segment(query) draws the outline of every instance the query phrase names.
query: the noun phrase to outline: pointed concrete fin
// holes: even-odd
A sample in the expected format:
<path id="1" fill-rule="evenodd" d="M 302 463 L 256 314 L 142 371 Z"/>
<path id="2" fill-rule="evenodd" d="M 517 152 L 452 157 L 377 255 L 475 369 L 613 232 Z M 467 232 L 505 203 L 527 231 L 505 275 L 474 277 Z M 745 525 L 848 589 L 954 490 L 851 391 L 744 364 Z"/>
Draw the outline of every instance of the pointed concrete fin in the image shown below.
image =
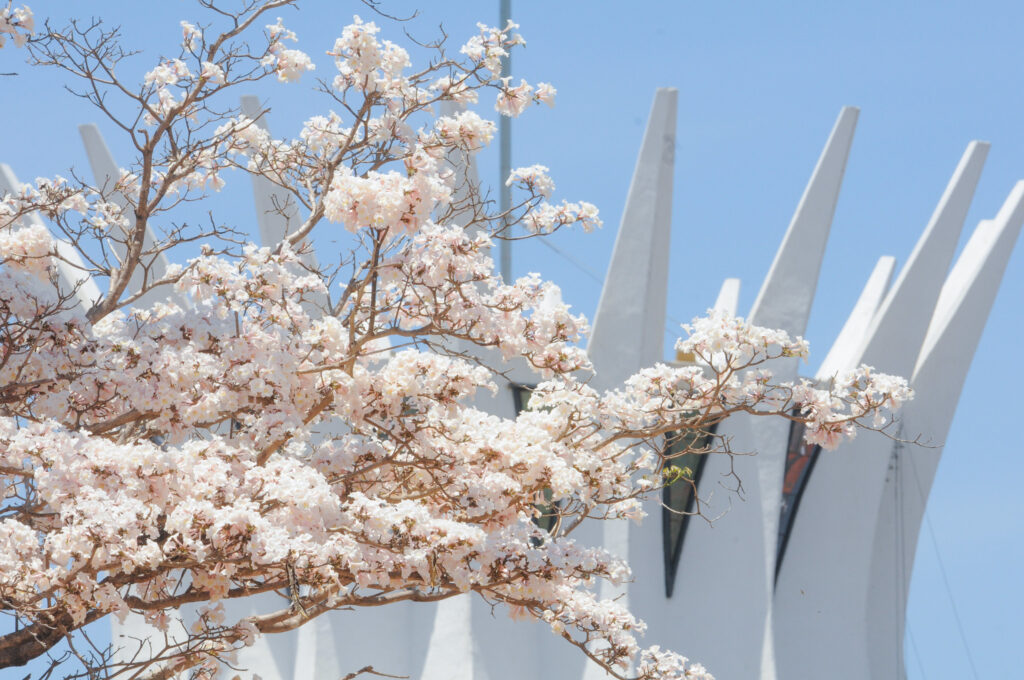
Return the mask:
<path id="1" fill-rule="evenodd" d="M 470 187 L 479 186 L 479 181 L 476 160 L 476 155 L 460 150 L 453 150 L 449 156 L 449 160 L 456 175 L 454 184 L 455 188 L 453 201 L 465 200 L 468 196 Z M 448 101 L 442 101 L 439 106 L 440 115 L 451 117 L 463 112 L 467 109 L 464 104 Z"/>
<path id="2" fill-rule="evenodd" d="M 111 191 L 120 176 L 120 170 L 99 129 L 95 124 L 83 124 L 78 127 L 92 170 L 96 187 L 106 193 Z M 129 229 L 133 230 L 136 222 L 134 208 L 120 191 L 107 194 L 108 199 L 122 208 L 129 223 Z M 162 278 L 166 273 L 168 265 L 166 256 L 161 252 L 153 260 L 149 267 L 148 276 L 150 280 Z M 126 293 L 131 294 L 141 289 L 146 275 L 142 267 L 135 267 Z M 127 251 L 125 243 L 121 241 L 111 241 L 111 246 L 119 260 L 123 261 Z M 155 245 L 151 230 L 147 229 L 144 235 L 144 250 L 148 251 Z M 151 301 L 168 293 L 161 293 L 152 297 L 146 296 L 141 302 Z"/>
<path id="3" fill-rule="evenodd" d="M 840 372 L 853 368 L 855 354 L 862 345 L 867 331 L 887 291 L 896 263 L 895 257 L 883 256 L 878 260 L 851 313 L 821 365 L 816 376 L 818 380 L 828 380 Z"/>
<path id="4" fill-rule="evenodd" d="M 466 201 L 471 195 L 475 188 L 479 188 L 479 179 L 476 161 L 476 154 L 454 148 L 448 153 L 447 160 L 455 174 L 453 187 L 452 204 L 458 206 Z M 467 206 L 462 210 L 457 210 L 448 218 L 448 222 L 466 227 L 470 225 L 474 218 L 471 207 Z M 465 104 L 448 101 L 442 101 L 439 106 L 441 116 L 454 116 L 466 110 Z"/>
<path id="5" fill-rule="evenodd" d="M 420 680 L 486 680 L 486 672 L 482 665 L 475 663 L 470 594 L 461 594 L 438 603 L 427 654 Z"/>
<path id="6" fill-rule="evenodd" d="M 749 316 L 750 322 L 757 325 L 783 329 L 793 335 L 804 335 L 818 280 L 822 260 L 842 182 L 859 112 L 856 107 L 843 107 L 819 159 Z"/>
<path id="7" fill-rule="evenodd" d="M 883 372 L 906 375 L 912 371 L 928 328 L 943 283 L 949 270 L 962 228 L 988 152 L 989 143 L 975 141 L 968 145 L 927 226 L 918 241 L 910 257 L 887 295 L 873 321 L 855 363 L 866 363 Z"/>
<path id="8" fill-rule="evenodd" d="M 975 229 L 944 284 L 912 381 L 917 396 L 901 411 L 903 437 L 918 437 L 935 448 L 906 451 L 895 460 L 895 474 L 886 480 L 886 491 L 877 519 L 872 560 L 871 593 L 865 619 L 879 624 L 868 629 L 868 657 L 873 678 L 887 677 L 891 668 L 900 662 L 900 647 L 893 648 L 888 642 L 902 640 L 910 582 L 919 535 L 927 501 L 959 397 L 1024 219 L 1024 182 L 1018 182 L 995 219 L 982 221 Z M 897 577 L 892 564 L 901 565 Z"/>
<path id="9" fill-rule="evenodd" d="M 333 632 L 328 616 L 320 616 L 300 626 L 295 637 L 295 663 L 291 678 L 307 680 L 335 680 L 343 676 L 342 664 L 338 658 L 338 651 L 333 636 Z"/>
<path id="10" fill-rule="evenodd" d="M 268 636 L 259 636 L 252 645 L 242 648 L 238 654 L 239 667 L 258 671 L 261 680 L 290 680 L 290 676 L 282 671 L 288 667 L 281 665 L 282 658 L 275 654 L 276 650 L 272 647 Z M 159 639 L 159 635 L 154 635 L 152 639 Z M 133 635 L 138 635 L 138 631 L 132 631 Z"/>
<path id="11" fill-rule="evenodd" d="M 1010 256 L 1024 222 L 1024 180 L 1016 184 L 994 220 L 981 222 L 966 245 L 944 286 L 914 373 L 914 385 L 924 389 L 938 380 L 943 380 L 943 388 L 938 394 L 945 395 L 948 404 L 936 404 L 934 410 L 952 414 L 970 363 L 997 293 Z"/>
<path id="12" fill-rule="evenodd" d="M 254 200 L 262 243 L 269 246 L 277 243 L 290 231 L 294 230 L 301 222 L 295 198 L 265 177 L 253 174 L 252 181 Z M 258 97 L 251 95 L 241 96 L 241 110 L 244 115 L 255 120 L 256 126 L 269 133 L 267 118 Z"/>
<path id="13" fill-rule="evenodd" d="M 84 311 L 88 310 L 101 296 L 98 286 L 85 269 L 85 265 L 76 249 L 65 240 L 55 238 L 55 249 L 58 257 L 55 262 L 61 287 L 66 294 L 77 287 L 76 296 Z M 12 169 L 7 164 L 0 164 L 0 196 L 20 191 L 21 184 Z M 25 217 L 25 222 L 46 226 L 36 212 Z"/>
<path id="14" fill-rule="evenodd" d="M 659 88 L 656 93 L 626 202 L 622 220 L 601 295 L 588 348 L 601 386 L 606 387 L 619 383 L 640 368 L 663 359 L 674 162 L 677 91 L 673 88 Z"/>
<path id="15" fill-rule="evenodd" d="M 731 316 L 735 316 L 737 311 L 741 280 L 737 278 L 729 278 L 724 280 L 714 306 L 714 310 Z"/>
<path id="16" fill-rule="evenodd" d="M 295 197 L 263 176 L 252 173 L 253 200 L 262 244 L 266 246 L 272 246 L 280 242 L 283 237 L 301 223 L 301 219 Z M 269 133 L 269 126 L 258 97 L 251 95 L 242 95 L 240 99 L 242 114 L 253 119 L 259 128 Z M 299 258 L 305 267 L 311 270 L 319 269 L 317 258 L 311 247 L 306 247 Z M 311 302 L 324 308 L 329 305 L 328 297 L 315 296 Z"/>
<path id="17" fill-rule="evenodd" d="M 979 268 L 989 255 L 989 250 L 1000 234 L 1000 225 L 994 220 L 982 220 L 976 227 L 950 271 L 942 287 L 918 360 L 918 367 L 948 327 L 951 316 L 956 309 L 960 300 L 979 273 Z"/>

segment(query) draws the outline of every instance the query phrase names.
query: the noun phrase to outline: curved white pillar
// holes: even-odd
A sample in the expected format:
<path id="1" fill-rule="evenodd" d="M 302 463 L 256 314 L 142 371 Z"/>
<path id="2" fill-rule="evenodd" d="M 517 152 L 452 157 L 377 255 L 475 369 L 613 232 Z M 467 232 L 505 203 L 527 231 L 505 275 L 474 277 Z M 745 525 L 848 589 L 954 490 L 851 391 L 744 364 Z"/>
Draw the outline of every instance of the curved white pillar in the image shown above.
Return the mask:
<path id="1" fill-rule="evenodd" d="M 863 343 L 869 328 L 887 292 L 897 260 L 891 256 L 883 256 L 878 260 L 849 316 L 825 358 L 820 366 L 816 376 L 820 380 L 827 380 L 841 371 L 850 369 L 849 361 Z"/>
<path id="2" fill-rule="evenodd" d="M 660 88 L 656 92 L 631 183 L 613 253 L 603 287 L 587 350 L 596 370 L 592 384 L 598 391 L 615 387 L 635 372 L 664 359 L 665 326 L 677 112 L 677 91 L 673 88 Z M 626 521 L 605 522 L 603 527 L 583 526 L 574 537 L 581 542 L 592 544 L 600 542 L 606 549 L 627 559 L 634 571 L 634 582 L 647 584 L 652 565 L 660 565 L 660 538 L 653 552 L 649 545 L 660 532 L 656 514 L 647 509 L 653 515 L 640 528 Z M 600 593 L 603 598 L 618 598 L 621 604 L 636 607 L 631 598 L 645 589 L 602 583 Z M 596 680 L 607 676 L 596 664 L 588 663 L 583 677 Z M 574 667 L 564 677 L 581 677 Z"/>
<path id="3" fill-rule="evenodd" d="M 925 447 L 910 444 L 897 446 L 877 516 L 868 592 L 866 632 L 871 678 L 881 680 L 893 677 L 894 667 L 902 670 L 905 616 L 911 575 L 927 499 L 972 358 L 975 353 L 1009 259 L 1024 222 L 1024 182 L 1017 183 L 994 220 L 979 223 L 944 284 L 912 380 L 917 396 L 901 413 L 903 437 L 910 439 L 923 434 Z"/>
<path id="4" fill-rule="evenodd" d="M 729 278 L 724 280 L 717 297 L 713 309 L 717 311 L 731 316 L 735 316 L 737 312 L 741 281 L 739 278 Z"/>
<path id="5" fill-rule="evenodd" d="M 673 88 L 660 88 L 656 93 L 627 198 L 609 267 L 602 290 L 587 349 L 596 371 L 595 380 L 602 389 L 618 385 L 640 368 L 663 359 L 671 221 L 677 106 L 677 91 Z"/>
<path id="6" fill-rule="evenodd" d="M 55 261 L 58 277 L 62 291 L 66 293 L 76 290 L 76 297 L 85 312 L 101 297 L 99 288 L 86 270 L 84 262 L 76 249 L 64 239 L 55 238 L 55 247 L 58 257 Z M 20 189 L 21 185 L 12 169 L 8 165 L 0 163 L 0 196 L 17 193 Z M 24 222 L 34 225 L 45 225 L 37 213 L 32 213 L 24 218 Z"/>
<path id="7" fill-rule="evenodd" d="M 112 190 L 120 176 L 120 171 L 96 124 L 83 124 L 78 127 L 91 167 L 97 189 L 103 193 L 106 199 L 122 208 L 124 216 L 128 219 L 128 231 L 123 232 L 121 240 L 110 240 L 111 248 L 120 262 L 124 262 L 127 252 L 126 240 L 134 229 L 136 223 L 135 208 L 122 192 Z M 142 260 L 132 273 L 125 293 L 132 293 L 142 289 L 144 283 L 148 285 L 154 280 L 162 278 L 166 273 L 169 261 L 163 251 Z M 175 294 L 172 286 L 166 286 L 161 289 L 151 291 L 137 301 L 134 306 L 142 306 L 166 299 Z M 144 233 L 143 252 L 151 251 L 156 243 L 153 236 L 151 223 Z"/>
<path id="8" fill-rule="evenodd" d="M 263 175 L 251 174 L 253 197 L 259 231 L 263 245 L 277 243 L 302 223 L 295 197 L 281 187 L 275 184 Z M 255 121 L 256 126 L 269 133 L 269 125 L 258 97 L 251 95 L 245 95 L 240 98 L 242 114 Z"/>
<path id="9" fill-rule="evenodd" d="M 778 572 L 775 593 L 774 620 L 776 666 L 780 678 L 827 677 L 838 680 L 864 678 L 867 654 L 865 636 L 868 577 L 877 514 L 892 453 L 892 440 L 868 431 L 840 447 L 839 451 L 821 453 L 803 490 Z M 912 371 L 952 257 L 989 145 L 972 141 L 963 156 L 920 240 L 871 324 L 861 348 L 847 365 L 865 363 L 885 372 L 907 375 Z"/>
<path id="10" fill-rule="evenodd" d="M 704 502 L 703 511 L 713 524 L 695 516 L 688 521 L 672 599 L 664 596 L 660 511 L 655 513 L 636 531 L 647 539 L 631 555 L 631 564 L 646 563 L 646 569 L 636 575 L 649 583 L 630 598 L 635 610 L 649 625 L 648 643 L 662 644 L 702 662 L 721 678 L 756 678 L 760 672 L 770 608 L 778 502 L 772 484 L 781 482 L 789 424 L 736 416 L 722 423 L 717 433 L 729 439 L 732 450 L 739 452 L 757 451 L 757 456 L 709 456 L 698 482 L 698 495 Z M 807 324 L 821 262 L 856 125 L 858 110 L 848 107 L 841 110 L 749 316 L 753 323 L 784 328 L 794 334 L 802 334 Z M 777 362 L 772 368 L 784 377 L 797 371 L 795 362 Z M 742 482 L 742 490 L 736 493 L 736 476 Z"/>

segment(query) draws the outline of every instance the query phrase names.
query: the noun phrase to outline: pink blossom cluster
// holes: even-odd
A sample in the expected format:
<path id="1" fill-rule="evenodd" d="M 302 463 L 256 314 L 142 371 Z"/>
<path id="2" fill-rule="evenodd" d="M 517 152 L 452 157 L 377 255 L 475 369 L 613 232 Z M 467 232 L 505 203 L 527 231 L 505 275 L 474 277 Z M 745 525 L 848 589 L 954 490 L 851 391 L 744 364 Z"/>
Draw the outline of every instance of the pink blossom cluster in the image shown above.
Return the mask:
<path id="1" fill-rule="evenodd" d="M 315 65 L 307 54 L 298 49 L 285 49 L 283 40 L 297 41 L 297 37 L 294 32 L 285 28 L 281 19 L 279 17 L 275 24 L 267 25 L 266 29 L 270 39 L 267 54 L 262 61 L 263 65 L 271 68 L 276 74 L 279 81 L 286 82 L 294 82 L 299 80 L 304 72 L 315 70 Z"/>
<path id="2" fill-rule="evenodd" d="M 351 232 L 366 228 L 409 234 L 415 233 L 428 219 L 438 205 L 447 202 L 450 196 L 450 189 L 438 176 L 425 172 L 417 172 L 411 176 L 397 172 L 380 173 L 372 171 L 361 177 L 350 172 L 342 171 L 335 175 L 325 202 L 325 215 L 329 220 L 341 223 Z"/>
<path id="3" fill-rule="evenodd" d="M 478 151 L 485 147 L 492 140 L 496 127 L 494 123 L 480 117 L 477 113 L 468 110 L 459 112 L 452 116 L 442 116 L 437 119 L 433 133 L 421 138 L 421 144 L 426 148 L 457 148 L 472 152 Z"/>
<path id="4" fill-rule="evenodd" d="M 95 187 L 60 178 L 44 179 L 0 200 L 0 598 L 33 633 L 16 647 L 26 656 L 46 652 L 45 630 L 71 631 L 102 616 L 137 613 L 165 631 L 183 605 L 200 604 L 181 649 L 203 642 L 191 669 L 205 674 L 258 635 L 287 631 L 328 610 L 449 597 L 469 590 L 506 605 L 512 615 L 537 619 L 621 678 L 711 678 L 698 663 L 636 642 L 645 625 L 619 603 L 597 596 L 599 581 L 627 582 L 630 568 L 607 552 L 575 542 L 572 531 L 584 520 L 643 517 L 642 500 L 660 490 L 666 433 L 708 428 L 738 412 L 805 421 L 808 440 L 831 447 L 861 426 L 881 428 L 910 393 L 904 381 L 862 367 L 826 385 L 774 380 L 772 363 L 807 354 L 807 342 L 718 313 L 694 320 L 677 349 L 693 360 L 680 366 L 654 365 L 604 394 L 588 386 L 593 367 L 581 345 L 589 326 L 535 273 L 506 283 L 495 273 L 490 251 L 510 215 L 535 235 L 576 224 L 587 230 L 600 225 L 597 209 L 587 202 L 550 204 L 555 183 L 541 164 L 516 169 L 507 180 L 525 197 L 508 215 L 498 215 L 454 165 L 490 142 L 495 125 L 469 109 L 435 117 L 435 103 L 473 104 L 481 88 L 494 90 L 503 115 L 518 115 L 532 102 L 552 103 L 554 87 L 500 80 L 500 59 L 523 42 L 512 23 L 501 30 L 482 26 L 455 57 L 409 76 L 409 54 L 357 17 L 333 45 L 338 74 L 331 85 L 345 109 L 311 117 L 293 139 L 275 139 L 252 118 L 205 107 L 204 100 L 231 86 L 238 68 L 291 82 L 313 66 L 306 55 L 282 46 L 296 37 L 279 22 L 266 27 L 262 49 L 231 55 L 210 47 L 221 42 L 182 22 L 182 56 L 163 60 L 147 73 L 137 98 L 149 141 L 112 187 Z M 228 168 L 254 173 L 278 188 L 296 214 L 276 243 L 241 244 L 236 232 L 169 227 L 148 247 L 142 231 L 171 218 L 177 205 L 221 188 Z M 472 405 L 481 390 L 498 390 L 510 361 L 521 362 L 541 380 L 525 411 L 512 420 L 491 415 Z M 100 300 L 81 300 L 51 266 L 70 247 L 103 290 Z M 312 235 L 347 238 L 353 247 L 333 270 L 309 258 Z M 289 591 L 276 610 L 231 618 L 221 601 Z M 118 256 L 105 259 L 81 244 L 89 237 L 119 245 Z M 556 509 L 557 523 L 550 533 L 534 523 L 540 504 Z M 27 217 L 44 216 L 70 243 Z M 204 243 L 199 256 L 180 255 L 195 240 Z M 143 269 L 141 291 L 126 284 Z M 708 452 L 725 452 L 728 442 L 713 441 Z M 158 256 L 181 262 L 158 269 Z"/>
<path id="5" fill-rule="evenodd" d="M 532 165 L 532 166 L 513 169 L 505 183 L 507 187 L 517 184 L 521 184 L 530 191 L 547 199 L 551 196 L 555 188 L 554 182 L 548 174 L 549 169 L 542 165 Z"/>
<path id="6" fill-rule="evenodd" d="M 405 49 L 388 40 L 379 41 L 376 37 L 380 29 L 374 22 L 363 22 L 359 16 L 354 16 L 352 24 L 346 26 L 328 54 L 334 56 L 338 74 L 334 80 L 334 87 L 339 90 L 355 87 L 363 91 L 386 97 L 400 97 L 408 92 L 408 82 L 402 78 L 402 71 L 411 65 L 409 55 Z"/>
<path id="7" fill-rule="evenodd" d="M 22 47 L 26 44 L 34 29 L 34 16 L 32 11 L 26 6 L 15 8 L 9 2 L 7 7 L 0 8 L 0 48 L 4 47 L 8 38 L 12 40 L 15 47 Z"/>
<path id="8" fill-rule="evenodd" d="M 48 274 L 48 269 L 50 265 L 50 256 L 53 250 L 53 241 L 47 229 L 39 223 L 15 229 L 7 229 L 0 231 L 0 261 L 6 267 L 28 271 L 41 278 L 45 278 Z"/>
<path id="9" fill-rule="evenodd" d="M 480 32 L 473 36 L 460 48 L 460 52 L 465 55 L 472 61 L 480 64 L 493 76 L 499 74 L 501 70 L 501 60 L 509 55 L 509 49 L 517 45 L 525 45 L 525 41 L 522 36 L 517 33 L 511 33 L 520 26 L 510 20 L 503 29 L 493 28 L 481 23 L 476 24 Z"/>

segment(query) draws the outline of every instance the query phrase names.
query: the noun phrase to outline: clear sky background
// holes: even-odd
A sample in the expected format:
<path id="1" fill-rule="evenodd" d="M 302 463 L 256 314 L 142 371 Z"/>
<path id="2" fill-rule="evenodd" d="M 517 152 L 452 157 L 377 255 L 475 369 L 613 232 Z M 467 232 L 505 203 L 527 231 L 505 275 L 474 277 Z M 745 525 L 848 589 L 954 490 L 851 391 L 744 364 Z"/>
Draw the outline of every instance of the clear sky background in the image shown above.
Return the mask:
<path id="1" fill-rule="evenodd" d="M 967 144 L 976 138 L 993 144 L 965 230 L 965 239 L 978 220 L 993 217 L 1015 182 L 1024 177 L 1024 42 L 1020 41 L 1024 4 L 1016 2 L 717 3 L 652 0 L 643 3 L 513 0 L 513 15 L 529 45 L 513 57 L 513 74 L 551 82 L 560 90 L 554 110 L 533 110 L 513 124 L 513 165 L 548 164 L 562 198 L 589 200 L 600 207 L 606 228 L 595 234 L 559 233 L 551 242 L 583 264 L 585 271 L 540 244 L 519 245 L 512 256 L 515 275 L 537 270 L 563 287 L 565 299 L 592 319 L 600 289 L 591 276 L 605 272 L 655 87 L 678 87 L 679 105 L 668 316 L 685 321 L 709 307 L 724 277 L 742 278 L 740 313 L 748 312 L 839 110 L 846 104 L 862 108 L 808 331 L 813 355 L 805 373 L 811 376 L 838 332 L 878 256 L 890 254 L 905 262 Z M 979 678 L 1018 678 L 1024 665 L 1024 583 L 1019 575 L 1024 558 L 1020 480 L 1024 478 L 1019 377 L 1024 295 L 1024 256 L 1014 254 L 963 392 L 928 507 L 928 524 L 923 528 L 911 588 L 906 655 L 908 678 L 973 678 L 970 653 Z M 0 71 L 18 70 L 20 77 L 0 79 L 0 161 L 10 164 L 23 180 L 88 166 L 75 127 L 80 122 L 98 122 L 119 159 L 129 158 L 124 142 L 94 111 L 62 91 L 57 73 L 32 71 L 20 63 L 23 52 L 0 50 Z M 92 13 L 124 26 L 129 43 L 155 58 L 175 51 L 180 20 L 201 18 L 194 2 L 63 2 L 34 2 L 36 16 L 70 17 Z M 326 76 L 333 66 L 324 51 L 355 12 L 369 19 L 372 12 L 360 3 L 320 0 L 281 14 Z M 456 47 L 475 30 L 475 21 L 497 23 L 497 2 L 423 1 L 419 16 L 403 27 L 419 39 L 436 38 L 441 24 Z M 277 135 L 293 136 L 301 120 L 329 107 L 307 85 L 267 86 L 256 91 L 271 104 L 270 124 Z M 255 231 L 248 183 L 218 201 L 234 208 L 236 225 Z M 483 180 L 497 179 L 497 153 L 484 153 L 479 162 Z M 382 0 L 382 9 L 405 16 L 417 7 L 414 2 Z M 400 27 L 378 20 L 390 39 L 407 44 Z M 141 60 L 124 72 L 141 74 L 154 62 Z"/>

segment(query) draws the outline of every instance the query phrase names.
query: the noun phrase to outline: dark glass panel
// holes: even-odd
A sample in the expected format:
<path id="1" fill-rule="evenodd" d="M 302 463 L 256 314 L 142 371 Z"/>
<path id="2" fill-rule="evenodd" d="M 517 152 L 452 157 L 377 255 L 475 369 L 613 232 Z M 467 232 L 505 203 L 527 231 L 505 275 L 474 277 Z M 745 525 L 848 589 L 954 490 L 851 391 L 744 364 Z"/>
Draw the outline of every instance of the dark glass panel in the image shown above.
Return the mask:
<path id="1" fill-rule="evenodd" d="M 536 385 L 512 384 L 513 399 L 515 411 L 517 415 L 526 409 L 530 395 Z"/>
<path id="2" fill-rule="evenodd" d="M 805 443 L 803 439 L 805 430 L 804 423 L 792 421 L 790 427 L 789 441 L 786 455 L 777 543 L 776 576 L 777 579 L 802 494 L 821 449 L 817 445 Z"/>
<path id="3" fill-rule="evenodd" d="M 534 523 L 549 534 L 556 529 L 559 517 L 558 513 L 559 505 L 551 502 L 551 491 L 545 488 L 544 495 L 548 502 L 535 505 L 540 515 L 533 518 Z M 535 385 L 511 384 L 514 406 L 517 415 L 527 408 L 531 392 Z"/>
<path id="4" fill-rule="evenodd" d="M 694 494 L 708 455 L 701 452 L 707 449 L 715 430 L 713 426 L 704 432 L 689 432 L 682 435 L 671 433 L 666 436 L 667 455 L 672 457 L 665 462 L 663 473 L 666 479 L 674 480 L 662 489 L 663 517 L 663 554 L 665 570 L 665 588 L 667 598 L 672 596 L 687 525 L 696 508 Z"/>

